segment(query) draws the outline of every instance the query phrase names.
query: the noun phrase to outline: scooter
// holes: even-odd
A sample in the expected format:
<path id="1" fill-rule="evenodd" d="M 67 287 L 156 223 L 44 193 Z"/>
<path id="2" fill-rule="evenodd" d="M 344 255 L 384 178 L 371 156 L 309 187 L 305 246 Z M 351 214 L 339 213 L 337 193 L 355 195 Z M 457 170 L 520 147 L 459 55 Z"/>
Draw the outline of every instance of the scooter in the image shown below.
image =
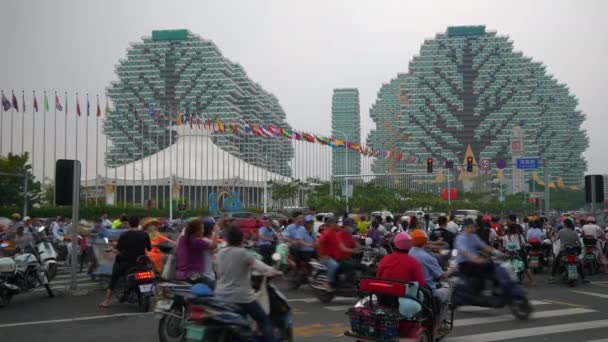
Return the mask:
<path id="1" fill-rule="evenodd" d="M 331 302 L 337 293 L 346 296 L 356 296 L 358 293 L 358 279 L 364 274 L 361 270 L 356 268 L 347 272 L 342 272 L 337 275 L 336 291 L 328 291 L 327 288 L 328 284 L 327 269 L 324 265 L 316 261 L 310 261 L 309 263 L 312 267 L 312 272 L 310 285 L 314 289 L 316 297 L 323 303 L 327 303 Z M 357 263 L 353 259 L 352 262 Z"/>
<path id="2" fill-rule="evenodd" d="M 516 245 L 510 242 L 507 247 L 506 254 L 510 263 L 518 283 L 521 284 L 523 283 L 525 267 L 525 265 L 520 255 Z"/>
<path id="3" fill-rule="evenodd" d="M 542 272 L 544 266 L 547 266 L 547 259 L 543 250 L 542 245 L 540 240 L 533 238 L 531 238 L 528 242 L 530 246 L 528 252 L 528 264 L 533 273 L 538 273 Z"/>
<path id="4" fill-rule="evenodd" d="M 156 281 L 156 277 L 153 271 L 150 260 L 147 256 L 143 255 L 138 257 L 137 261 L 137 265 L 128 271 L 126 277 L 120 278 L 115 286 L 114 293 L 118 301 L 121 303 L 127 302 L 133 304 L 137 303 L 138 307 L 141 312 L 147 312 L 150 310 L 151 302 L 151 298 L 154 294 L 154 286 Z"/>
<path id="5" fill-rule="evenodd" d="M 364 239 L 363 255 L 361 259 L 361 263 L 365 268 L 365 274 L 371 276 L 375 276 L 377 270 L 377 266 L 383 257 L 387 255 L 387 251 L 382 247 L 376 247 L 372 246 L 373 242 L 371 238 Z"/>
<path id="6" fill-rule="evenodd" d="M 598 240 L 594 238 L 583 237 L 584 250 L 583 259 L 583 269 L 588 270 L 588 274 L 592 275 L 599 272 L 600 265 L 598 259 L 598 255 L 600 251 L 597 245 Z"/>
<path id="7" fill-rule="evenodd" d="M 275 267 L 283 272 L 285 276 L 284 276 L 290 290 L 297 290 L 302 284 L 310 284 L 313 279 L 312 277 L 313 269 L 309 262 L 300 262 L 300 266 L 298 268 L 298 264 L 289 249 L 289 244 L 285 243 L 279 243 L 275 248 L 275 253 L 273 253 L 272 258 Z"/>
<path id="8" fill-rule="evenodd" d="M 13 296 L 18 294 L 27 292 L 39 286 L 44 286 L 49 297 L 55 297 L 46 274 L 47 270 L 43 261 L 34 244 L 28 245 L 25 250 L 32 253 L 22 253 L 15 256 L 14 259 L 8 258 L 0 258 L 0 306 L 5 306 L 9 304 Z M 9 244 L 1 243 L 0 248 L 6 248 Z"/>
<path id="9" fill-rule="evenodd" d="M 579 273 L 578 269 L 580 266 L 580 261 L 579 257 L 580 247 L 576 246 L 566 246 L 565 248 L 558 266 L 558 273 L 563 281 L 567 283 L 572 287 L 575 286 L 579 278 Z"/>
<path id="10" fill-rule="evenodd" d="M 513 270 L 510 262 L 505 262 L 500 265 L 495 265 L 491 258 L 487 260 L 495 266 L 494 278 L 489 280 L 483 278 L 471 277 L 467 277 L 459 272 L 454 272 L 451 277 L 450 280 L 454 286 L 451 303 L 453 310 L 460 306 L 468 305 L 492 308 L 498 308 L 509 307 L 516 318 L 522 320 L 528 319 L 533 310 L 526 293 L 523 287 L 516 283 L 517 279 Z M 504 287 L 509 289 L 508 293 L 504 293 L 503 289 L 499 284 L 498 279 L 504 283 L 509 283 Z M 453 250 L 453 256 L 457 255 L 457 250 Z"/>
<path id="11" fill-rule="evenodd" d="M 47 276 L 49 281 L 53 280 L 57 274 L 58 268 L 57 260 L 58 256 L 57 252 L 50 241 L 47 239 L 42 239 L 36 243 L 36 248 L 38 253 L 41 257 L 47 269 Z M 44 227 L 40 227 L 41 230 L 44 230 Z"/>

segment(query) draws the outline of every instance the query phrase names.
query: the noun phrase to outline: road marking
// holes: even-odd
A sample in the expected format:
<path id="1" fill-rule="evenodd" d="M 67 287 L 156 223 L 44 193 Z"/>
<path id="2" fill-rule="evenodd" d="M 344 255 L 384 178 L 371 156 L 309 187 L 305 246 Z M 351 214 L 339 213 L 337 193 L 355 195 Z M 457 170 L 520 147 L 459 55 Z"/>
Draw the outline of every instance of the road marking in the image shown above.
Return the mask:
<path id="1" fill-rule="evenodd" d="M 593 292 L 579 291 L 570 290 L 570 292 L 571 292 L 588 295 L 597 297 L 602 298 L 608 298 L 608 294 L 598 293 Z"/>
<path id="2" fill-rule="evenodd" d="M 71 274 L 57 274 L 54 279 L 67 279 L 71 278 Z M 79 278 L 85 278 L 90 279 L 90 275 L 86 274 L 79 274 L 77 273 L 76 277 Z"/>
<path id="3" fill-rule="evenodd" d="M 452 338 L 448 337 L 446 341 L 453 342 L 487 342 L 505 340 L 510 340 L 520 338 L 553 334 L 600 328 L 606 328 L 608 325 L 608 320 L 598 320 L 596 321 L 561 324 L 545 326 L 540 326 L 522 329 L 513 329 L 502 331 L 455 337 Z M 458 326 L 459 322 L 455 322 L 455 325 Z"/>
<path id="4" fill-rule="evenodd" d="M 67 279 L 65 280 L 58 280 L 60 281 L 53 280 L 49 282 L 53 285 L 58 285 L 69 284 L 71 283 L 71 279 Z M 91 279 L 89 278 L 76 278 L 77 282 L 83 282 L 81 281 L 91 282 Z M 99 283 L 98 281 L 97 283 Z"/>
<path id="5" fill-rule="evenodd" d="M 608 339 L 597 339 L 599 340 L 595 340 L 585 341 L 586 342 L 608 342 Z"/>
<path id="6" fill-rule="evenodd" d="M 336 312 L 337 311 L 345 311 L 353 307 L 353 305 L 346 305 L 344 306 L 325 306 L 324 309 L 325 309 Z"/>
<path id="7" fill-rule="evenodd" d="M 548 303 L 565 305 L 568 306 L 584 308 L 587 308 L 588 306 L 581 305 L 573 303 L 566 302 L 554 300 L 545 299 Z"/>
<path id="8" fill-rule="evenodd" d="M 510 321 L 514 320 L 514 316 L 511 314 L 506 314 L 508 315 L 503 315 L 491 317 L 484 317 L 464 319 L 459 319 L 455 320 L 455 326 L 459 327 L 464 326 L 468 326 L 500 322 Z M 570 309 L 565 309 L 551 310 L 532 313 L 531 317 L 532 319 L 545 318 L 556 317 L 570 315 L 584 314 L 593 312 L 597 312 L 596 310 L 580 308 L 574 308 Z"/>
<path id="9" fill-rule="evenodd" d="M 333 335 L 339 337 L 350 327 L 342 323 L 332 323 L 328 324 L 314 323 L 309 325 L 301 326 L 293 328 L 294 336 L 297 337 L 310 337 L 322 335 Z"/>
<path id="10" fill-rule="evenodd" d="M 97 282 L 91 282 L 89 283 L 77 283 L 77 286 L 80 287 L 92 287 L 100 284 Z M 64 290 L 67 286 L 68 288 L 69 283 L 65 284 L 63 285 L 66 285 L 62 287 L 58 286 L 54 286 L 57 284 L 51 283 L 52 286 L 51 287 L 52 290 Z M 35 292 L 43 291 L 47 290 L 43 287 L 39 287 L 32 290 L 32 292 Z"/>
<path id="11" fill-rule="evenodd" d="M 482 307 L 470 306 L 463 306 L 457 308 L 456 312 L 475 312 L 491 310 L 496 310 L 493 308 Z M 534 306 L 552 304 L 546 301 L 532 300 L 531 302 L 530 300 L 530 304 Z"/>
<path id="12" fill-rule="evenodd" d="M 4 324 L 0 324 L 0 328 L 16 327 L 20 326 L 39 325 L 50 324 L 65 323 L 94 320 L 111 318 L 120 317 L 143 316 L 151 315 L 154 313 L 151 312 L 147 313 L 124 313 L 105 315 L 92 316 L 62 319 L 39 321 L 21 322 Z"/>
<path id="13" fill-rule="evenodd" d="M 318 298 L 314 297 L 309 298 L 288 299 L 288 302 L 295 302 L 314 303 L 319 302 Z M 350 297 L 336 297 L 332 300 L 333 302 L 340 301 L 349 301 L 354 302 L 358 301 L 358 298 Z"/>

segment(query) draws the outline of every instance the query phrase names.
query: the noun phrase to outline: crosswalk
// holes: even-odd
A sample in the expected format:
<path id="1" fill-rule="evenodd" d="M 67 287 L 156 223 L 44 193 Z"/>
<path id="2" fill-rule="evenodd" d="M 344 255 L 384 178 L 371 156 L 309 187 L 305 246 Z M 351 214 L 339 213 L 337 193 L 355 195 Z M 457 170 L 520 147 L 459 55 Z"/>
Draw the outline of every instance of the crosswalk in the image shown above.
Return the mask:
<path id="1" fill-rule="evenodd" d="M 459 308 L 455 314 L 454 329 L 443 341 L 450 342 L 520 341 L 535 341 L 542 337 L 543 342 L 558 337 L 560 342 L 564 336 L 572 340 L 590 342 L 608 342 L 608 339 L 598 339 L 608 334 L 608 316 L 597 308 L 577 304 L 547 299 L 545 300 L 531 300 L 534 311 L 529 319 L 525 321 L 518 321 L 507 308 L 503 309 L 496 309 L 464 306 Z M 332 312 L 344 312 L 353 306 L 357 299 L 345 297 L 335 297 L 330 306 L 322 304 L 321 309 Z M 608 294 L 585 291 L 569 290 L 572 295 L 589 296 L 600 300 L 604 299 L 608 305 Z M 300 303 L 305 306 L 311 306 L 320 304 L 315 297 L 289 299 L 293 304 Z M 303 311 L 312 311 L 304 306 Z M 348 322 L 344 321 L 344 327 L 348 327 Z M 580 336 L 592 336 L 585 339 Z M 590 331 L 595 334 L 587 335 Z"/>
<path id="2" fill-rule="evenodd" d="M 71 285 L 71 277 L 70 268 L 66 266 L 60 265 L 56 277 L 50 282 L 52 290 L 62 290 Z M 77 283 L 79 288 L 84 289 L 91 289 L 103 286 L 103 284 L 98 280 L 92 280 L 90 276 L 85 272 L 77 273 L 76 276 Z M 37 288 L 33 291 L 45 291 L 45 288 Z"/>

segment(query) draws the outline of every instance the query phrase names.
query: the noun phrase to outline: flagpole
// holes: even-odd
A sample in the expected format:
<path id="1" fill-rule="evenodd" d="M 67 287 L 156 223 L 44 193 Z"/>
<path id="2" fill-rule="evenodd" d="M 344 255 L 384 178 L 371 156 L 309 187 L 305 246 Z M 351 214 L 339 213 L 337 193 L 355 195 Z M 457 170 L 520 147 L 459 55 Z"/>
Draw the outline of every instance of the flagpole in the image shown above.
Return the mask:
<path id="1" fill-rule="evenodd" d="M 11 89 L 12 94 L 11 103 L 11 111 L 10 130 L 10 153 L 14 153 L 13 148 L 13 135 L 14 137 L 13 131 L 14 111 L 13 99 L 15 99 L 14 91 L 12 90 Z"/>
<path id="2" fill-rule="evenodd" d="M 0 96 L 2 104 L 1 102 L 0 107 L 0 156 L 2 155 L 3 151 L 2 146 L 3 148 L 3 142 L 4 138 L 3 129 L 4 104 L 3 101 L 5 97 L 5 96 L 2 90 L 1 92 L 1 96 Z"/>
<path id="3" fill-rule="evenodd" d="M 79 117 L 77 112 L 76 118 L 76 122 L 75 127 L 76 127 L 75 132 L 75 160 L 79 160 L 78 157 L 78 119 Z M 78 99 L 79 94 L 80 93 L 76 92 L 76 102 L 79 106 L 79 97 Z M 66 119 L 67 121 L 67 116 Z"/>
<path id="4" fill-rule="evenodd" d="M 21 152 L 23 155 L 24 151 L 24 143 L 25 137 L 24 139 L 25 133 L 25 125 L 24 125 L 26 109 L 25 104 L 24 90 L 22 90 L 22 96 L 23 114 L 21 120 L 21 137 L 22 135 L 21 144 Z M 33 171 L 33 166 L 32 169 Z"/>
<path id="5" fill-rule="evenodd" d="M 104 150 L 105 152 L 103 157 L 104 159 L 103 163 L 105 171 L 105 179 L 104 181 L 107 186 L 108 178 L 107 156 L 108 148 L 108 138 L 106 133 L 105 132 L 105 124 L 110 114 L 108 98 L 106 94 L 106 105 L 105 112 L 106 114 L 103 120 L 104 128 L 103 134 L 104 134 L 105 141 Z M 104 199 L 105 204 L 107 205 L 107 199 Z M 116 188 L 114 188 L 114 193 L 116 193 Z M 105 195 L 105 186 L 104 188 L 104 197 Z"/>
<path id="6" fill-rule="evenodd" d="M 36 109 L 34 105 L 33 105 L 32 106 L 32 156 L 32 163 L 31 161 L 32 167 L 32 172 L 35 178 L 35 170 L 34 166 L 35 156 L 35 111 Z M 35 90 L 33 90 L 33 95 L 34 101 L 32 104 L 36 101 L 36 106 L 37 108 L 37 103 L 35 95 Z"/>
<path id="7" fill-rule="evenodd" d="M 171 168 L 172 162 L 172 120 L 170 120 L 169 142 L 169 150 L 170 154 L 169 157 L 170 161 L 169 166 L 170 166 L 169 179 L 169 202 L 170 200 L 169 207 L 169 216 L 170 222 L 173 218 L 173 183 L 172 166 Z"/>
<path id="8" fill-rule="evenodd" d="M 95 193 L 94 191 L 95 199 L 95 205 L 98 206 L 98 182 L 97 178 L 98 168 L 98 157 L 99 145 L 98 147 L 99 141 L 99 116 L 97 116 L 97 114 L 100 114 L 99 100 L 99 96 L 97 93 L 96 98 L 97 105 L 96 110 L 96 139 L 95 156 L 96 156 L 95 161 L 95 174 L 94 172 L 95 180 Z"/>
<path id="9" fill-rule="evenodd" d="M 65 107 L 64 126 L 64 158 L 67 159 L 67 133 L 68 135 L 67 123 L 68 107 L 67 102 L 68 96 L 67 91 L 64 92 L 65 102 Z"/>
<path id="10" fill-rule="evenodd" d="M 54 115 L 54 145 L 54 151 L 53 164 L 56 163 L 57 158 L 56 157 L 57 141 L 56 136 L 57 138 L 57 107 L 55 104 Z M 56 195 L 56 191 L 54 191 L 54 201 L 55 203 Z M 55 97 L 57 100 L 57 93 L 55 90 Z"/>
<path id="11" fill-rule="evenodd" d="M 88 171 L 89 173 L 88 164 L 88 149 L 89 131 L 90 107 L 89 95 L 90 94 L 86 93 L 87 107 L 87 114 L 85 124 L 85 173 L 84 171 L 85 177 L 85 181 L 88 177 Z M 88 197 L 89 191 L 85 191 L 85 203 L 89 204 L 88 203 Z"/>
<path id="12" fill-rule="evenodd" d="M 47 97 L 46 90 L 44 91 L 43 110 L 43 151 L 42 172 L 42 183 L 44 187 L 45 181 L 45 176 L 46 162 L 45 164 L 46 158 L 46 116 L 48 99 Z"/>

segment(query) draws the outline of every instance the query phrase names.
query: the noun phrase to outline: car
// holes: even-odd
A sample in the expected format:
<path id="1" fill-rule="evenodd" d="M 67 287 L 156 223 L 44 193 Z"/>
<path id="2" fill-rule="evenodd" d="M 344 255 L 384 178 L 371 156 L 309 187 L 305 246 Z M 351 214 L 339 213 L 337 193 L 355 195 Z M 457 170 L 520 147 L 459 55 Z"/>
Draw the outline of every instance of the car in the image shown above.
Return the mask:
<path id="1" fill-rule="evenodd" d="M 442 216 L 446 216 L 447 218 L 447 214 L 446 213 L 436 212 L 434 213 L 428 213 L 428 214 L 430 217 L 431 221 L 436 223 L 437 219 Z"/>
<path id="2" fill-rule="evenodd" d="M 407 211 L 401 216 L 416 217 L 420 220 L 421 219 L 424 217 L 425 213 L 425 212 L 418 210 L 409 210 L 411 211 Z"/>
<path id="3" fill-rule="evenodd" d="M 384 210 L 382 211 L 377 211 L 371 212 L 370 216 L 372 217 L 381 216 L 384 221 L 387 217 L 393 217 L 393 214 L 389 211 Z"/>
<path id="4" fill-rule="evenodd" d="M 475 210 L 462 209 L 460 210 L 456 210 L 453 212 L 454 220 L 459 223 L 462 223 L 465 219 L 469 219 L 476 220 L 481 215 L 481 211 Z"/>
<path id="5" fill-rule="evenodd" d="M 225 213 L 224 217 L 239 219 L 247 219 L 256 218 L 260 216 L 259 214 L 252 212 L 228 212 L 226 213 Z"/>

